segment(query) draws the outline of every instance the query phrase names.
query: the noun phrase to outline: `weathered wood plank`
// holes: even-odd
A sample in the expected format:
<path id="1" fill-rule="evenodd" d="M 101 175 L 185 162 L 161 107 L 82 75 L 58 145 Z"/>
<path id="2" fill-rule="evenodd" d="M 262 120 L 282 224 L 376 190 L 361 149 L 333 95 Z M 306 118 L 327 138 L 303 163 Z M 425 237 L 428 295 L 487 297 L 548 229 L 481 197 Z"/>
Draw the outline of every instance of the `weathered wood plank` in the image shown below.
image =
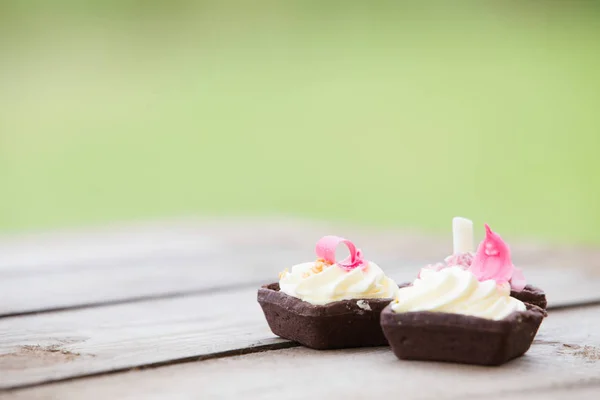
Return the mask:
<path id="1" fill-rule="evenodd" d="M 285 342 L 273 335 L 268 328 L 256 299 L 256 289 L 237 291 L 224 291 L 213 294 L 174 299 L 168 299 L 52 313 L 0 319 L 0 389 L 101 372 L 165 362 L 180 359 L 203 356 Z"/>
<path id="2" fill-rule="evenodd" d="M 186 222 L 141 224 L 103 229 L 25 235 L 0 240 L 0 316 L 149 297 L 175 295 L 246 284 L 258 284 L 281 268 L 276 265 L 298 257 L 298 248 L 293 238 L 281 233 L 294 232 L 284 221 L 279 225 L 262 224 L 257 233 L 264 241 L 245 238 L 236 227 L 252 223 L 240 222 L 233 224 L 224 221 L 220 223 L 194 223 Z M 271 242 L 270 248 L 263 246 L 267 237 Z M 299 231 L 304 226 L 298 222 Z"/>
<path id="3" fill-rule="evenodd" d="M 316 224 L 285 220 L 254 222 L 244 220 L 233 223 L 225 220 L 220 222 L 188 223 L 126 227 L 112 230 L 85 231 L 81 234 L 68 233 L 30 235 L 15 239 L 0 241 L 0 316 L 12 315 L 152 297 L 161 297 L 203 292 L 217 288 L 237 287 L 244 285 L 251 287 L 272 281 L 283 268 L 311 257 L 314 244 L 305 238 L 319 235 L 314 231 L 329 232 L 327 228 L 316 228 Z M 396 255 L 392 265 L 407 265 L 406 261 Z"/>
<path id="4" fill-rule="evenodd" d="M 1 400 L 38 399 L 118 398 L 122 399 L 153 398 L 258 398 L 262 399 L 349 398 L 415 398 L 422 399 L 513 398 L 555 399 L 566 393 L 575 398 L 584 398 L 600 390 L 600 318 L 600 306 L 555 311 L 545 320 L 532 348 L 525 356 L 500 367 L 482 367 L 442 363 L 398 361 L 388 348 L 331 351 L 318 351 L 302 348 L 272 351 L 84 379 L 17 391 L 0 396 Z"/>
<path id="5" fill-rule="evenodd" d="M 101 228 L 76 229 L 6 236 L 0 236 L 0 273 L 7 277 L 13 274 L 40 273 L 46 271 L 70 271 L 74 269 L 88 269 L 102 268 L 119 263 L 123 265 L 135 265 L 147 261 L 165 260 L 170 261 L 198 259 L 208 256 L 217 256 L 237 251 L 260 250 L 260 246 L 266 244 L 271 248 L 284 249 L 294 249 L 303 243 L 296 241 L 309 232 L 327 230 L 327 225 L 288 219 L 262 219 L 258 220 L 238 218 L 236 219 L 165 221 L 131 224 L 123 224 Z M 310 249 L 310 243 L 306 242 L 306 249 Z"/>
<path id="6" fill-rule="evenodd" d="M 27 235 L 0 240 L 0 316 L 98 304 L 144 298 L 198 293 L 217 288 L 245 285 L 251 286 L 271 281 L 282 268 L 311 258 L 315 238 L 328 233 L 338 233 L 352 238 L 397 281 L 412 280 L 418 266 L 441 259 L 450 249 L 449 238 L 408 232 L 352 227 L 287 219 L 238 219 L 234 220 L 172 222 L 129 225 L 103 229 Z M 517 243 L 513 248 L 514 258 L 524 269 L 531 282 L 545 289 L 549 294 L 550 306 L 560 306 L 600 300 L 600 251 Z"/>
<path id="7" fill-rule="evenodd" d="M 532 390 L 524 390 L 518 393 L 508 392 L 492 394 L 485 398 L 492 400 L 504 400 L 521 396 L 525 397 L 529 400 L 563 400 L 567 399 L 582 400 L 597 400 L 600 396 L 600 380 L 592 378 L 588 379 L 582 379 L 571 383 L 565 384 L 561 387 L 555 387 L 535 388 Z M 456 397 L 455 400 L 460 400 L 465 399 Z"/>
<path id="8" fill-rule="evenodd" d="M 149 261 L 136 264 L 118 264 L 96 269 L 78 269 L 66 272 L 31 274 L 9 277 L 0 277 L 0 317 L 37 312 L 159 297 L 169 297 L 206 292 L 220 288 L 228 288 L 256 286 L 266 282 L 265 276 L 271 275 L 276 277 L 277 261 L 270 258 L 278 255 L 285 259 L 285 252 L 273 253 L 268 256 L 247 254 L 243 262 L 233 260 L 225 255 L 217 259 L 191 260 Z M 270 274 L 265 273 L 264 269 L 272 269 Z"/>

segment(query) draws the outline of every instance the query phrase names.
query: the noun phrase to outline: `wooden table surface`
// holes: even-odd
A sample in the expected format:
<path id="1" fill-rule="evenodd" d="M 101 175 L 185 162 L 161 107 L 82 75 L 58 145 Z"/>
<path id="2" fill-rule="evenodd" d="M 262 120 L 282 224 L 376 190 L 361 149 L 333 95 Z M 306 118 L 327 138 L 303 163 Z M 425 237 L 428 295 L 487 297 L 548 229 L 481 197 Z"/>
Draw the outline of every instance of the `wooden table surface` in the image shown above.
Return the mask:
<path id="1" fill-rule="evenodd" d="M 189 398 L 345 398 L 462 399 L 484 395 L 486 399 L 522 398 L 533 399 L 600 399 L 600 249 L 561 246 L 510 240 L 514 262 L 523 269 L 529 281 L 547 291 L 550 310 L 528 354 L 501 367 L 482 367 L 441 363 L 398 361 L 387 347 L 330 351 L 313 351 L 272 335 L 256 301 L 256 291 L 260 284 L 275 281 L 279 271 L 296 263 L 312 259 L 314 242 L 325 233 L 349 237 L 398 282 L 412 280 L 419 266 L 442 258 L 451 250 L 450 235 L 439 237 L 407 231 L 384 230 L 279 218 L 266 219 L 191 220 L 144 223 L 89 229 L 0 237 L 0 400 L 14 399 Z"/>

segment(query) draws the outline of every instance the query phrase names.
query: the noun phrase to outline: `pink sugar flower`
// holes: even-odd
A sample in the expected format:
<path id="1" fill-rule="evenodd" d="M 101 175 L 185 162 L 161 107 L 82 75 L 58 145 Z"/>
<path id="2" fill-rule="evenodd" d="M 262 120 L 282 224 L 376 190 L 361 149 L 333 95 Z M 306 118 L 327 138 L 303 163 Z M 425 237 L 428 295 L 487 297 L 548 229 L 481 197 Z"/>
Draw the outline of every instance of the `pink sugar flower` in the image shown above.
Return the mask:
<path id="1" fill-rule="evenodd" d="M 350 270 L 360 266 L 366 266 L 367 262 L 362 257 L 361 251 L 355 247 L 355 246 L 351 241 L 341 237 L 335 236 L 324 236 L 317 242 L 315 250 L 317 257 L 322 259 L 331 264 L 336 264 L 342 268 L 348 270 Z M 341 261 L 336 261 L 336 257 L 335 254 L 337 246 L 342 243 L 348 247 L 350 253 L 349 257 Z"/>
<path id="2" fill-rule="evenodd" d="M 486 237 L 480 244 L 469 269 L 477 278 L 480 281 L 492 279 L 501 284 L 509 282 L 513 290 L 520 291 L 524 288 L 526 283 L 523 273 L 512 264 L 509 247 L 501 238 L 497 233 L 493 232 L 487 224 L 485 225 L 486 233 Z"/>

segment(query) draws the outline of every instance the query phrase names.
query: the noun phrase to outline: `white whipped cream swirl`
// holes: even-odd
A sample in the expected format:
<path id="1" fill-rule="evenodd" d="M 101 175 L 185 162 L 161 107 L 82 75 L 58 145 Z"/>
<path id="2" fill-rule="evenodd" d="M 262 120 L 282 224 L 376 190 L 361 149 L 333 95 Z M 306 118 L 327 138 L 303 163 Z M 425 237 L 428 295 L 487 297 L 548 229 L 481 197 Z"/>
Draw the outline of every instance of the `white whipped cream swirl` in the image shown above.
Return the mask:
<path id="1" fill-rule="evenodd" d="M 499 320 L 504 318 L 515 311 L 525 311 L 526 307 L 524 303 L 510 296 L 510 286 L 506 284 L 498 285 L 495 280 L 478 281 L 475 275 L 459 266 L 453 266 L 438 271 L 426 269 L 422 270 L 419 278 L 414 281 L 413 285 L 399 290 L 398 295 L 391 307 L 395 313 L 423 311 L 432 311 L 467 315 L 494 320 Z"/>
<path id="2" fill-rule="evenodd" d="M 284 272 L 281 276 L 279 284 L 282 292 L 315 305 L 322 305 L 337 301 L 353 299 L 395 298 L 398 292 L 398 287 L 396 283 L 385 275 L 379 266 L 370 261 L 365 267 L 358 267 L 350 270 L 344 269 L 335 264 L 324 267 L 320 270 L 314 271 L 315 262 L 309 262 L 293 266 L 291 272 Z"/>

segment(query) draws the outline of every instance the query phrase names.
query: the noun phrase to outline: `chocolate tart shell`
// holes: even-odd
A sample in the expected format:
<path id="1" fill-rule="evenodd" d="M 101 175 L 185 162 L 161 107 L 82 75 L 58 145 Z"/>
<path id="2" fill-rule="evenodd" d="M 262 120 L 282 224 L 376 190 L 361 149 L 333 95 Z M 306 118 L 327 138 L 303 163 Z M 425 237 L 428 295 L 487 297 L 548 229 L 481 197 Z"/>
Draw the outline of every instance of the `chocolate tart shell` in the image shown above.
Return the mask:
<path id="1" fill-rule="evenodd" d="M 547 308 L 547 303 L 546 296 L 544 291 L 534 286 L 527 284 L 524 289 L 520 292 L 511 291 L 511 296 L 525 303 L 531 304 L 541 308 L 541 309 L 546 310 Z"/>
<path id="2" fill-rule="evenodd" d="M 499 365 L 524 354 L 529 348 L 546 313 L 543 309 L 531 304 L 526 304 L 528 310 L 515 312 L 501 320 L 495 321 L 467 315 L 425 311 L 420 312 L 394 313 L 389 304 L 383 311 L 381 317 L 381 325 L 394 354 L 400 359 L 408 360 L 441 361 L 481 365 Z"/>
<path id="3" fill-rule="evenodd" d="M 355 299 L 339 301 L 323 305 L 314 305 L 281 292 L 278 283 L 273 283 L 261 287 L 258 291 L 257 300 L 261 306 L 268 323 L 273 333 L 281 337 L 298 342 L 307 347 L 321 350 L 362 347 L 387 346 L 387 341 L 382 331 L 380 317 L 382 311 L 393 299 Z M 357 303 L 361 303 L 362 309 Z"/>

